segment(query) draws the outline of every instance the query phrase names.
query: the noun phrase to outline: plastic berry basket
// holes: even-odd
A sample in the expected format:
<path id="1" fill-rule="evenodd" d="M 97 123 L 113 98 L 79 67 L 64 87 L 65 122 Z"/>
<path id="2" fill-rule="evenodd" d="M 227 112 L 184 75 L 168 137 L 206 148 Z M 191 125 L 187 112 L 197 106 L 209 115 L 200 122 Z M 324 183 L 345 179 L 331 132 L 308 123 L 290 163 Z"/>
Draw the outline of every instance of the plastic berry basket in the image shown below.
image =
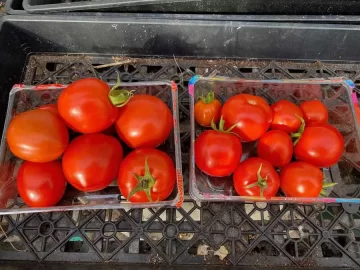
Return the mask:
<path id="1" fill-rule="evenodd" d="M 132 203 L 127 201 L 119 192 L 116 179 L 106 188 L 101 191 L 89 193 L 85 193 L 77 190 L 68 184 L 64 195 L 61 201 L 56 206 L 43 208 L 30 208 L 22 201 L 17 192 L 16 179 L 18 170 L 23 161 L 14 156 L 9 149 L 6 140 L 6 131 L 12 117 L 25 111 L 33 109 L 41 105 L 56 103 L 60 94 L 67 85 L 41 85 L 35 86 L 15 85 L 10 93 L 6 117 L 0 149 L 0 214 L 12 214 L 38 212 L 96 209 L 140 208 L 173 207 L 180 207 L 184 198 L 181 161 L 181 153 L 179 140 L 178 113 L 178 98 L 177 87 L 175 83 L 170 81 L 154 81 L 152 82 L 122 83 L 120 88 L 135 90 L 135 95 L 139 93 L 144 93 L 156 96 L 163 100 L 169 107 L 172 110 L 174 127 L 169 137 L 158 149 L 165 151 L 172 159 L 176 168 L 176 184 L 173 192 L 166 201 L 162 201 L 143 203 Z M 125 148 L 125 154 L 131 150 Z"/>
<path id="2" fill-rule="evenodd" d="M 189 180 L 189 190 L 192 198 L 199 201 L 255 201 L 278 202 L 313 203 L 328 203 L 337 202 L 360 203 L 359 193 L 360 189 L 360 129 L 357 123 L 352 97 L 353 81 L 340 78 L 335 78 L 327 80 L 321 79 L 297 80 L 250 80 L 219 77 L 205 77 L 195 76 L 190 80 L 188 88 L 190 96 L 191 140 L 191 150 Z M 298 104 L 304 101 L 318 99 L 327 107 L 329 114 L 329 123 L 337 128 L 343 136 L 345 142 L 343 155 L 338 163 L 332 167 L 322 169 L 327 182 L 337 182 L 335 186 L 329 189 L 327 197 L 306 198 L 286 197 L 279 191 L 276 197 L 267 198 L 261 197 L 246 197 L 237 195 L 233 185 L 232 175 L 226 177 L 218 178 L 209 176 L 199 170 L 195 164 L 194 140 L 206 129 L 196 123 L 194 117 L 194 105 L 199 95 L 214 91 L 217 98 L 223 103 L 232 96 L 241 93 L 247 93 L 263 97 L 271 104 L 279 100 L 285 99 Z M 254 150 L 256 146 L 256 143 L 243 143 L 243 153 L 242 160 L 254 155 Z"/>

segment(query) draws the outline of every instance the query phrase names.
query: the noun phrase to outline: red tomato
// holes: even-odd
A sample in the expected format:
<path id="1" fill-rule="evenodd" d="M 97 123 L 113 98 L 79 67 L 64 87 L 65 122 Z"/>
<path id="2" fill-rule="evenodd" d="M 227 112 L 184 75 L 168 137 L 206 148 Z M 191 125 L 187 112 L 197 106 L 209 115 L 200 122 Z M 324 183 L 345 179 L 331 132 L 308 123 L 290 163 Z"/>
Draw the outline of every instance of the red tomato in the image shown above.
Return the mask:
<path id="1" fill-rule="evenodd" d="M 358 125 L 360 126 L 360 107 L 359 109 L 358 105 L 355 104 L 355 109 L 357 121 Z"/>
<path id="2" fill-rule="evenodd" d="M 162 201 L 169 197 L 174 188 L 176 176 L 175 168 L 172 159 L 165 153 L 157 149 L 145 148 L 143 149 L 138 149 L 133 151 L 127 156 L 124 159 L 121 163 L 118 175 L 118 184 L 120 191 L 125 198 L 132 202 Z"/>
<path id="3" fill-rule="evenodd" d="M 57 106 L 57 104 L 48 104 L 40 106 L 37 109 L 50 111 L 51 112 L 57 115 L 58 116 L 60 116 Z"/>
<path id="4" fill-rule="evenodd" d="M 69 134 L 66 126 L 62 119 L 53 113 L 46 110 L 31 110 L 18 115 L 11 120 L 7 131 L 6 136 L 9 147 L 12 153 L 16 156 L 22 159 L 34 162 L 46 162 L 54 160 L 58 158 L 62 155 L 69 143 Z"/>
<path id="5" fill-rule="evenodd" d="M 322 184 L 324 177 L 322 171 L 314 165 L 304 162 L 294 162 L 285 166 L 280 172 L 280 182 L 281 188 L 285 195 L 289 197 L 318 197 L 322 189 Z"/>
<path id="6" fill-rule="evenodd" d="M 213 120 L 215 124 L 219 122 L 221 115 L 221 105 L 220 101 L 215 98 L 214 93 L 213 91 L 212 91 L 208 93 L 206 97 L 202 96 L 201 97 L 199 101 L 197 101 L 194 107 L 194 115 L 196 122 L 202 126 L 206 127 L 211 125 L 212 120 Z"/>
<path id="7" fill-rule="evenodd" d="M 282 131 L 278 130 L 273 130 L 269 131 L 262 136 L 258 142 L 257 149 L 257 155 L 261 158 L 266 160 L 276 167 L 282 167 L 291 162 L 293 151 L 293 145 L 290 135 Z"/>
<path id="8" fill-rule="evenodd" d="M 304 118 L 306 124 L 314 123 L 318 122 L 319 123 L 327 123 L 328 119 L 328 111 L 325 105 L 322 104 L 321 101 L 317 100 L 314 100 L 310 101 L 306 101 L 300 104 L 300 108 L 303 114 L 303 120 Z"/>
<path id="9" fill-rule="evenodd" d="M 314 165 L 318 167 L 329 167 L 336 164 L 341 157 L 344 150 L 344 140 L 341 134 L 337 129 L 330 125 L 325 123 L 319 123 L 317 124 L 306 125 L 305 129 L 300 138 L 296 144 L 294 148 L 294 155 L 296 159 L 300 161 L 304 161 Z"/>
<path id="10" fill-rule="evenodd" d="M 231 131 L 239 135 L 242 141 L 247 142 L 254 141 L 260 138 L 268 129 L 270 125 L 272 117 L 270 108 L 264 99 L 260 97 L 247 94 L 239 94 L 234 96 L 227 100 L 222 108 L 222 115 L 225 121 L 225 128 L 227 129 L 236 124 L 235 128 Z"/>
<path id="11" fill-rule="evenodd" d="M 103 131 L 112 125 L 118 118 L 119 109 L 112 105 L 108 97 L 110 89 L 106 83 L 96 78 L 85 78 L 77 81 L 69 85 L 60 95 L 58 101 L 58 109 L 61 116 L 70 128 L 78 132 L 85 133 L 94 133 Z"/>
<path id="12" fill-rule="evenodd" d="M 77 137 L 72 141 L 63 156 L 63 168 L 65 176 L 69 183 L 77 189 L 86 192 L 91 192 L 101 190 L 108 186 L 116 177 L 123 155 L 123 150 L 119 141 L 114 137 L 98 133 L 88 134 Z"/>
<path id="13" fill-rule="evenodd" d="M 247 159 L 239 164 L 233 176 L 234 186 L 237 193 L 241 196 L 252 196 L 271 197 L 275 196 L 278 191 L 280 184 L 279 176 L 275 170 L 269 162 L 263 159 L 256 157 Z"/>
<path id="14" fill-rule="evenodd" d="M 242 154 L 242 146 L 239 138 L 235 135 L 230 133 L 214 130 L 209 130 L 200 134 L 200 135 L 195 141 L 195 162 L 198 168 L 202 171 L 210 176 L 221 177 L 229 175 L 235 171 L 240 162 Z"/>
<path id="15" fill-rule="evenodd" d="M 20 167 L 17 177 L 17 183 L 18 191 L 21 197 L 26 204 L 31 207 L 47 207 L 56 205 L 61 199 L 64 194 L 66 186 L 66 180 L 63 173 L 62 166 L 60 161 L 52 161 L 44 163 L 37 163 L 26 161 Z"/>
<path id="16" fill-rule="evenodd" d="M 172 129 L 173 125 L 172 115 L 170 110 L 162 100 L 154 96 L 144 94 L 140 94 L 132 97 L 126 105 L 120 108 L 120 112 L 118 120 L 116 122 L 116 129 L 119 136 L 130 148 L 155 148 L 167 139 Z"/>
<path id="17" fill-rule="evenodd" d="M 271 107 L 273 118 L 271 126 L 271 129 L 276 130 L 281 130 L 287 133 L 297 132 L 300 127 L 301 123 L 301 119 L 298 117 L 303 117 L 303 113 L 298 106 L 291 102 L 286 100 L 280 100 L 272 105 Z"/>

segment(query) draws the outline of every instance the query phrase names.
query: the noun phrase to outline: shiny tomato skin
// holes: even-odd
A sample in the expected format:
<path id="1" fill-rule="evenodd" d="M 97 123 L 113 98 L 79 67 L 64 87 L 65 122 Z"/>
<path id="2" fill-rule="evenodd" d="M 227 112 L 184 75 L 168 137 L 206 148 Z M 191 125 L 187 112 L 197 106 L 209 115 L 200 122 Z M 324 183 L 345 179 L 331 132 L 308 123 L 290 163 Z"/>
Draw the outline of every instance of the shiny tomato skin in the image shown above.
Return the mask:
<path id="1" fill-rule="evenodd" d="M 322 171 L 317 167 L 311 164 L 301 161 L 293 162 L 287 165 L 281 169 L 280 174 L 280 185 L 281 189 L 287 197 L 318 197 L 322 189 L 322 184 L 324 177 Z"/>
<path id="2" fill-rule="evenodd" d="M 300 127 L 301 123 L 301 119 L 298 117 L 303 117 L 303 113 L 297 105 L 287 100 L 281 100 L 271 105 L 271 107 L 273 118 L 271 126 L 271 129 L 276 130 L 281 130 L 287 133 L 293 133 L 297 132 Z"/>
<path id="3" fill-rule="evenodd" d="M 138 182 L 134 175 L 135 174 L 143 176 L 145 172 L 145 162 L 146 158 L 151 173 L 156 181 L 154 185 L 151 189 L 151 197 L 153 201 L 162 201 L 169 197 L 173 190 L 175 185 L 176 176 L 176 172 L 173 161 L 171 159 L 167 154 L 157 149 L 147 148 L 137 149 L 133 151 L 125 157 L 120 166 L 118 176 L 118 185 L 121 193 L 126 199 L 130 193 L 136 186 Z M 149 202 L 149 201 L 144 191 L 137 192 L 129 198 L 129 202 Z"/>
<path id="4" fill-rule="evenodd" d="M 239 136 L 243 142 L 249 142 L 254 141 L 260 138 L 268 129 L 270 125 L 271 119 L 271 112 L 269 106 L 263 98 L 246 94 L 239 94 L 232 97 L 226 101 L 222 108 L 222 115 L 225 122 L 225 128 L 227 129 L 231 127 L 236 124 L 235 128 L 231 131 L 239 135 Z"/>
<path id="5" fill-rule="evenodd" d="M 68 182 L 78 190 L 86 192 L 92 192 L 101 190 L 108 186 L 116 177 L 120 163 L 123 157 L 123 150 L 119 141 L 114 137 L 99 133 L 80 135 L 72 141 L 66 150 L 63 157 L 63 171 Z"/>
<path id="6" fill-rule="evenodd" d="M 335 165 L 340 159 L 344 150 L 344 140 L 341 134 L 337 129 L 330 125 L 325 123 L 318 123 L 312 124 L 306 126 L 304 131 L 301 136 L 294 148 L 294 155 L 297 160 L 307 162 L 314 165 L 318 167 L 329 167 Z"/>
<path id="7" fill-rule="evenodd" d="M 116 122 L 116 130 L 120 138 L 131 148 L 155 148 L 167 139 L 173 127 L 173 120 L 171 111 L 163 101 L 157 97 L 150 95 L 140 94 L 132 97 L 128 103 L 125 106 L 120 108 L 119 118 Z"/>
<path id="8" fill-rule="evenodd" d="M 60 117 L 61 117 L 58 110 L 57 105 L 58 104 L 48 104 L 40 106 L 37 109 L 50 111 L 51 112 Z"/>
<path id="9" fill-rule="evenodd" d="M 57 159 L 62 155 L 69 143 L 69 135 L 67 127 L 61 118 L 55 114 L 46 110 L 32 110 L 20 114 L 14 117 L 10 123 L 6 134 L 7 142 L 12 153 L 16 156 L 22 159 L 34 162 L 48 162 Z"/>
<path id="10" fill-rule="evenodd" d="M 195 141 L 195 162 L 197 166 L 200 170 L 208 175 L 216 177 L 220 177 L 227 176 L 234 172 L 240 162 L 242 154 L 242 146 L 240 140 L 236 135 L 217 131 L 213 130 L 209 130 L 200 134 L 198 138 Z"/>
<path id="11" fill-rule="evenodd" d="M 20 167 L 17 177 L 17 183 L 18 191 L 21 197 L 26 204 L 31 207 L 48 207 L 56 205 L 61 199 L 64 194 L 66 186 L 66 180 L 63 173 L 61 161 L 53 161 L 42 163 L 37 163 L 26 161 Z"/>
<path id="12" fill-rule="evenodd" d="M 267 177 L 267 187 L 264 188 L 263 193 L 263 197 L 274 197 L 278 191 L 280 184 L 279 176 L 276 171 L 271 164 L 267 161 L 263 159 L 256 157 L 247 159 L 239 164 L 233 176 L 234 186 L 237 193 L 241 196 L 260 196 L 260 187 L 258 186 L 250 188 L 244 188 L 251 184 L 256 183 L 258 179 L 257 174 L 258 170 L 262 165 L 260 174 L 263 178 Z"/>
<path id="13" fill-rule="evenodd" d="M 96 78 L 87 78 L 85 79 L 81 79 L 70 84 L 60 95 L 58 101 L 58 109 L 61 116 L 69 127 L 75 131 L 86 134 L 100 132 L 108 128 L 117 120 L 120 109 L 112 105 L 108 97 L 110 89 L 106 83 Z"/>
<path id="14" fill-rule="evenodd" d="M 306 124 L 315 123 L 327 123 L 328 119 L 328 111 L 326 107 L 321 101 L 317 100 L 312 100 L 310 101 L 306 101 L 301 103 L 299 106 L 303 114 L 303 120 L 304 118 Z"/>
<path id="15" fill-rule="evenodd" d="M 258 157 L 266 160 L 271 163 L 274 167 L 278 167 L 280 168 L 291 162 L 292 157 L 293 153 L 293 143 L 291 137 L 286 133 L 280 130 L 271 130 L 266 133 L 259 139 L 257 147 L 257 153 Z"/>
<path id="16" fill-rule="evenodd" d="M 215 124 L 219 122 L 221 115 L 221 104 L 219 100 L 215 99 L 210 103 L 205 103 L 201 100 L 200 100 L 195 104 L 194 109 L 194 115 L 196 122 L 202 126 L 207 127 L 211 125 L 213 119 Z"/>

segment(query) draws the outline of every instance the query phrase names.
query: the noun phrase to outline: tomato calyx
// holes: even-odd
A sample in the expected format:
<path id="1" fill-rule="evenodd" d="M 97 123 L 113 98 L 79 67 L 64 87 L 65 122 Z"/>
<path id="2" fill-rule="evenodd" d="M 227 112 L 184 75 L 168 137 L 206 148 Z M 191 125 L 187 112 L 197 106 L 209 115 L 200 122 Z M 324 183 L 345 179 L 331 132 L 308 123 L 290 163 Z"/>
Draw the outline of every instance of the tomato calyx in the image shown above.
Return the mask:
<path id="1" fill-rule="evenodd" d="M 202 94 L 199 98 L 203 103 L 208 104 L 212 103 L 215 99 L 215 95 L 214 91 L 210 91 L 209 94 L 208 92 L 206 96 L 205 96 Z"/>
<path id="2" fill-rule="evenodd" d="M 117 83 L 113 86 L 109 92 L 108 97 L 112 104 L 116 107 L 122 107 L 126 105 L 134 95 L 135 90 L 117 89 L 120 85 L 120 79 L 118 76 L 117 81 Z"/>
<path id="3" fill-rule="evenodd" d="M 233 134 L 237 136 L 239 136 L 235 133 L 231 131 L 236 127 L 237 123 L 236 123 L 232 126 L 226 130 L 224 130 L 225 120 L 224 121 L 223 117 L 222 115 L 219 122 L 219 126 L 218 129 L 215 123 L 213 118 L 211 122 L 211 128 L 216 131 L 226 133 Z"/>
<path id="4" fill-rule="evenodd" d="M 326 197 L 329 195 L 327 191 L 327 189 L 336 185 L 338 184 L 336 183 L 332 183 L 334 182 L 329 183 L 327 182 L 323 182 L 322 187 L 322 189 L 320 193 L 321 196 Z"/>
<path id="5" fill-rule="evenodd" d="M 298 142 L 300 140 L 301 136 L 303 133 L 305 129 L 306 123 L 305 125 L 305 120 L 301 117 L 299 115 L 295 115 L 300 119 L 301 123 L 301 124 L 297 132 L 293 133 L 291 133 L 290 137 L 294 140 L 293 145 L 295 146 Z"/>
<path id="6" fill-rule="evenodd" d="M 145 172 L 143 176 L 138 175 L 134 173 L 134 177 L 136 178 L 138 182 L 136 186 L 129 194 L 127 198 L 128 201 L 135 193 L 136 193 L 140 191 L 144 191 L 149 201 L 152 202 L 151 190 L 152 188 L 155 184 L 156 180 L 152 175 L 149 168 L 147 161 L 147 157 L 146 156 L 145 163 Z"/>
<path id="7" fill-rule="evenodd" d="M 264 179 L 261 175 L 262 166 L 262 162 L 257 172 L 257 181 L 253 183 L 246 186 L 244 187 L 247 189 L 249 189 L 258 186 L 260 187 L 260 197 L 263 197 L 264 190 L 267 186 L 268 185 L 267 181 L 268 175 L 266 175 Z"/>

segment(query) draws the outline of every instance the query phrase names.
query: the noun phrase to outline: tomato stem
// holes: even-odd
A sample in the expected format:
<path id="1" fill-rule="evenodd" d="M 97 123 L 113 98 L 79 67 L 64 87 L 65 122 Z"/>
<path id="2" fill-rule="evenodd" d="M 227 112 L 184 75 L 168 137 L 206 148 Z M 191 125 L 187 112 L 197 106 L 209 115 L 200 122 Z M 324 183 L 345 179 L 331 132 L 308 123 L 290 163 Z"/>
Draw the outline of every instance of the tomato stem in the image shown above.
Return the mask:
<path id="1" fill-rule="evenodd" d="M 291 135 L 290 135 L 292 139 L 295 139 L 293 143 L 294 147 L 297 144 L 301 137 L 301 136 L 303 133 L 305 129 L 306 125 L 304 119 L 298 115 L 295 115 L 300 119 L 301 123 L 301 124 L 297 132 L 295 133 L 291 133 Z"/>
<path id="2" fill-rule="evenodd" d="M 221 116 L 219 123 L 219 128 L 217 128 L 215 123 L 214 120 L 215 119 L 212 119 L 211 124 L 212 129 L 213 129 L 220 132 L 229 133 L 236 135 L 238 134 L 232 132 L 232 130 L 236 127 L 237 123 L 232 126 L 226 130 L 224 130 L 225 120 L 224 121 L 223 116 Z"/>
<path id="3" fill-rule="evenodd" d="M 121 89 L 117 89 L 120 85 L 120 79 L 118 76 L 117 81 L 117 83 L 112 87 L 108 95 L 108 97 L 113 105 L 117 107 L 121 107 L 126 105 L 133 96 L 135 91 L 136 90 L 129 90 Z"/>
<path id="4" fill-rule="evenodd" d="M 215 99 L 215 95 L 214 91 L 210 91 L 210 93 L 209 91 L 205 97 L 203 94 L 200 96 L 201 101 L 206 104 L 212 103 Z"/>
<path id="5" fill-rule="evenodd" d="M 326 196 L 330 195 L 326 192 L 328 188 L 333 187 L 338 184 L 333 182 L 327 183 L 328 182 L 323 182 L 322 187 L 322 191 L 321 189 L 320 195 L 324 197 L 328 197 Z"/>
<path id="6" fill-rule="evenodd" d="M 258 186 L 259 186 L 260 190 L 260 196 L 263 197 L 263 194 L 264 190 L 267 186 L 267 180 L 268 174 L 264 179 L 261 175 L 262 165 L 262 163 L 261 163 L 259 168 L 257 172 L 257 182 L 255 182 L 244 187 L 247 189 L 252 188 Z"/>
<path id="7" fill-rule="evenodd" d="M 138 175 L 134 173 L 134 177 L 136 178 L 138 182 L 136 186 L 129 194 L 127 198 L 128 201 L 135 193 L 142 191 L 145 192 L 146 195 L 149 201 L 152 202 L 151 190 L 154 185 L 156 181 L 156 180 L 152 175 L 149 168 L 147 161 L 147 157 L 146 157 L 144 166 L 145 172 L 143 176 Z"/>

